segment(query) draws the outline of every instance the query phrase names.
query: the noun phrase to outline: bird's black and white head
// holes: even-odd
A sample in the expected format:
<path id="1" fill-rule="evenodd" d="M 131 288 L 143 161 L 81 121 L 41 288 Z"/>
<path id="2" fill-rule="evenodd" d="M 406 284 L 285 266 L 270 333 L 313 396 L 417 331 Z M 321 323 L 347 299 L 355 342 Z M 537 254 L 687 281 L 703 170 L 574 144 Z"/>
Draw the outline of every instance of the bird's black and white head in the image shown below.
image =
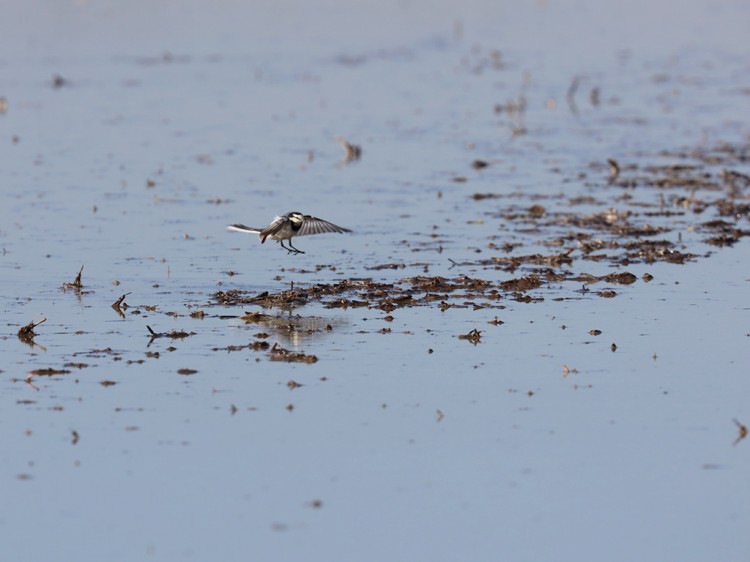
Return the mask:
<path id="1" fill-rule="evenodd" d="M 299 227 L 304 221 L 304 216 L 302 213 L 294 211 L 296 212 L 291 212 L 287 213 L 287 217 L 294 227 Z"/>

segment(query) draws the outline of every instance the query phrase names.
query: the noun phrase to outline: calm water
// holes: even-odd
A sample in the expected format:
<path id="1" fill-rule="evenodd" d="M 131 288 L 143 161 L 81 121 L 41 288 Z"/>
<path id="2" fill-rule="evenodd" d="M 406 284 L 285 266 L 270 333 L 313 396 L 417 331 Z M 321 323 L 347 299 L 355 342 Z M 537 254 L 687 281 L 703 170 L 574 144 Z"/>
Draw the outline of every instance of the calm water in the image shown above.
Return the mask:
<path id="1" fill-rule="evenodd" d="M 538 202 L 550 211 L 566 211 L 570 197 L 592 196 L 591 212 L 626 203 L 607 182 L 606 158 L 637 165 L 681 163 L 676 152 L 750 143 L 746 4 L 692 1 L 685 3 L 544 2 L 404 3 L 190 3 L 9 2 L 0 26 L 0 148 L 0 304 L 5 326 L 0 343 L 0 535 L 3 560 L 344 560 L 748 560 L 749 450 L 734 421 L 749 423 L 748 240 L 723 249 L 703 244 L 698 223 L 716 218 L 713 212 L 660 219 L 698 260 L 684 265 L 575 261 L 571 274 L 631 271 L 639 280 L 628 286 L 594 285 L 619 294 L 604 300 L 567 281 L 529 293 L 545 300 L 525 305 L 506 296 L 487 309 L 420 307 L 385 312 L 374 308 L 331 309 L 313 302 L 259 326 L 233 318 L 258 307 L 219 307 L 210 296 L 217 290 L 273 291 L 361 277 L 393 281 L 418 275 L 471 276 L 499 282 L 529 273 L 451 264 L 498 256 L 487 244 L 521 244 L 515 255 L 553 252 L 543 242 L 562 233 L 520 228 L 502 215 Z M 354 229 L 354 234 L 302 238 L 298 257 L 224 229 L 231 221 L 263 226 L 276 214 L 298 209 Z M 317 356 L 315 364 L 277 362 L 245 347 L 261 331 L 284 348 Z M 346 166 L 336 134 L 362 146 L 363 158 Z M 19 327 L 44 318 L 32 346 L 15 337 Z M 147 329 L 194 332 L 184 339 L 151 338 Z M 658 206 L 658 193 L 633 189 L 637 202 Z M 62 290 L 83 265 L 83 291 Z M 483 333 L 477 346 L 456 337 L 474 329 Z M 49 367 L 68 373 L 27 378 L 28 372 Z M 126 292 L 124 318 L 109 306 Z M 507 113 L 508 102 L 527 104 L 523 114 Z M 388 262 L 406 265 L 402 270 L 371 270 Z M 493 193 L 503 198 L 473 201 L 474 193 Z M 746 159 L 730 168 L 750 174 Z M 481 171 L 471 167 L 477 158 L 491 164 Z M 747 216 L 739 216 L 735 227 L 749 229 Z"/>

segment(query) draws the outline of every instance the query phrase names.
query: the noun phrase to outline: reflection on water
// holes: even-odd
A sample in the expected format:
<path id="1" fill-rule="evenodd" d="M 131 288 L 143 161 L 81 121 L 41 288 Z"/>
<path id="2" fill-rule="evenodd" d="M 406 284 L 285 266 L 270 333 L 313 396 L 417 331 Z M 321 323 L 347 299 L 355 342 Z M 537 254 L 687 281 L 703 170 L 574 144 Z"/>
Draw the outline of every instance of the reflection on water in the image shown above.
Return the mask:
<path id="1" fill-rule="evenodd" d="M 325 318 L 317 316 L 302 316 L 293 313 L 291 308 L 287 314 L 279 315 L 273 315 L 256 312 L 247 313 L 239 318 L 247 324 L 258 325 L 271 334 L 279 337 L 297 347 L 310 344 L 329 336 L 334 332 L 346 327 L 349 323 L 345 318 L 340 316 Z"/>

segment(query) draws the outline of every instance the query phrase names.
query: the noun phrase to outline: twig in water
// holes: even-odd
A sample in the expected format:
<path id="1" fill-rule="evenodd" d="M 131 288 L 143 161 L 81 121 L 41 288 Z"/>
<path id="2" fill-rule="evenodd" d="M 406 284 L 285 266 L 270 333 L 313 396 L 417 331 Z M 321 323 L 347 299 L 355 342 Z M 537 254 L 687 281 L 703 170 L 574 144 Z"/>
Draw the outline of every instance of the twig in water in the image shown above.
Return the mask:
<path id="1" fill-rule="evenodd" d="M 37 334 L 34 332 L 34 328 L 45 322 L 47 318 L 44 318 L 38 322 L 31 321 L 30 323 L 24 326 L 17 332 L 18 338 L 27 343 L 30 343 Z"/>
<path id="2" fill-rule="evenodd" d="M 127 307 L 126 303 L 124 303 L 124 299 L 132 292 L 127 292 L 129 293 L 124 294 L 120 297 L 119 297 L 117 301 L 112 304 L 111 306 L 120 316 L 124 318 L 124 314 L 121 308 L 121 305 Z"/>
<path id="3" fill-rule="evenodd" d="M 83 286 L 81 278 L 82 277 L 82 273 L 84 266 L 82 265 L 75 279 L 72 283 L 66 282 L 62 285 L 63 290 L 69 289 L 73 289 L 79 292 Z"/>
<path id="4" fill-rule="evenodd" d="M 161 333 L 163 332 L 155 332 L 151 327 L 147 325 L 147 328 L 150 334 L 151 342 L 150 340 L 149 345 L 154 339 L 159 338 L 166 337 L 174 339 L 182 339 L 190 336 L 196 334 L 193 332 L 187 332 L 183 330 L 178 331 L 176 330 L 169 332 Z"/>

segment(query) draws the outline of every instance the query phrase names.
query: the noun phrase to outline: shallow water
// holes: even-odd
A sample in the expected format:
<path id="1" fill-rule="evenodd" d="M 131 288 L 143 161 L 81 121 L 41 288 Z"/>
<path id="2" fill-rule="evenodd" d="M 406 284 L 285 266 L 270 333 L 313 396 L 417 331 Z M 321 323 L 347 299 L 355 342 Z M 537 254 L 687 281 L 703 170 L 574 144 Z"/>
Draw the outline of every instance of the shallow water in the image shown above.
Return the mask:
<path id="1" fill-rule="evenodd" d="M 727 196 L 721 169 L 748 175 L 747 7 L 741 2 L 693 2 L 623 10 L 617 3 L 553 2 L 510 4 L 330 3 L 297 6 L 161 3 L 127 11 L 109 3 L 48 4 L 41 12 L 15 2 L 0 34 L 0 96 L 8 101 L 0 120 L 0 305 L 6 325 L 0 345 L 0 527 L 4 557 L 15 560 L 243 559 L 471 560 L 747 560 L 748 447 L 736 423 L 748 424 L 748 215 L 720 216 L 717 201 Z M 409 292 L 416 276 L 482 279 L 498 291 L 456 292 L 393 310 L 335 302 L 364 298 L 348 291 L 288 309 L 218 303 L 215 292 L 240 290 L 247 296 L 367 279 Z M 304 254 L 290 257 L 273 243 L 224 230 L 232 221 L 262 226 L 276 214 L 298 209 L 353 229 L 353 234 L 299 238 Z M 573 232 L 593 234 L 589 242 L 664 239 L 672 250 L 696 256 L 682 265 L 633 257 L 621 263 L 622 246 L 586 253 L 573 239 L 556 243 Z M 617 208 L 616 223 L 664 228 L 657 236 L 619 236 L 591 221 L 574 228 L 568 215 L 590 217 Z M 549 267 L 491 261 L 537 254 L 550 257 L 568 248 L 573 261 Z M 713 219 L 725 220 L 738 234 L 730 248 L 706 244 Z M 315 363 L 276 362 L 270 350 L 248 347 L 262 341 L 317 358 Z M 505 291 L 499 284 L 538 273 L 545 280 L 537 290 Z M 670 178 L 668 166 L 696 166 L 676 185 L 657 189 L 650 181 Z M 362 159 L 345 164 L 336 134 L 363 147 Z M 637 278 L 627 285 L 588 278 L 627 271 Z M 21 326 L 46 318 L 30 342 L 15 336 Z M 741 181 L 732 200 L 738 209 L 749 199 Z M 82 288 L 62 290 L 83 265 Z M 258 324 L 242 321 L 245 311 L 270 315 Z M 621 175 L 610 179 L 607 158 L 618 160 Z M 29 374 L 41 368 L 68 371 L 50 376 Z M 122 315 L 109 306 L 126 293 Z M 690 186 L 699 177 L 720 187 Z M 480 330 L 480 342 L 458 338 Z"/>

